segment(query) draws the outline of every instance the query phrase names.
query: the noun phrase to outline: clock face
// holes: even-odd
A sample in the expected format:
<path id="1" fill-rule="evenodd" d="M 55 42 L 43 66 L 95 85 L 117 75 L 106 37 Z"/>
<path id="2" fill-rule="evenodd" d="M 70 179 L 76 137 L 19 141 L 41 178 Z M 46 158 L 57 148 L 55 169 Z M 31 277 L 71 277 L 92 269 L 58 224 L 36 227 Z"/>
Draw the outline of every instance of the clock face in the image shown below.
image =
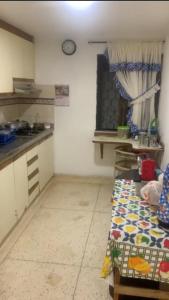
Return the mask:
<path id="1" fill-rule="evenodd" d="M 76 45 L 74 41 L 72 40 L 65 40 L 62 44 L 62 51 L 67 55 L 71 55 L 75 53 L 76 49 Z"/>

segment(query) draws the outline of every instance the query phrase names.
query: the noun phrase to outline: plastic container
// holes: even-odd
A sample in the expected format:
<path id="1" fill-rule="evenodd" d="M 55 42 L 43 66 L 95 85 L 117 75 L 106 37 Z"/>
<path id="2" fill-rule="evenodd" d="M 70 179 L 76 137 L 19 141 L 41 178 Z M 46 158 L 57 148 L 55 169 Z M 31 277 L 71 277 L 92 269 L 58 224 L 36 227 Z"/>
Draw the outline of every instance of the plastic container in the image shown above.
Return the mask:
<path id="1" fill-rule="evenodd" d="M 149 159 L 144 159 L 143 161 L 142 159 L 141 166 L 141 179 L 145 181 L 149 181 L 157 179 L 156 178 L 155 170 L 156 168 L 156 164 L 155 160 Z"/>
<path id="2" fill-rule="evenodd" d="M 125 139 L 127 139 L 129 134 L 129 127 L 127 126 L 119 126 L 118 125 L 117 130 L 118 137 Z"/>
<path id="3" fill-rule="evenodd" d="M 0 133 L 0 144 L 3 145 L 7 144 L 14 140 L 15 138 L 15 133 L 8 130 L 1 130 Z"/>

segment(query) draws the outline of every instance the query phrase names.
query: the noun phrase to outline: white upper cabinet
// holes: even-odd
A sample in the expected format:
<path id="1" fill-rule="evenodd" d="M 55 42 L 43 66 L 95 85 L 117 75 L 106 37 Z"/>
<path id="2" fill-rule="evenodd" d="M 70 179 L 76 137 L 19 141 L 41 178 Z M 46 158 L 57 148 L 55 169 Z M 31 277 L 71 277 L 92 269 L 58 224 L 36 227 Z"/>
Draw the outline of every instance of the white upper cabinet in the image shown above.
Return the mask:
<path id="1" fill-rule="evenodd" d="M 34 68 L 35 64 L 34 53 L 34 44 L 30 42 L 23 39 L 22 40 L 22 44 L 23 56 L 22 60 L 23 70 L 23 77 L 26 78 L 30 79 L 34 79 L 35 75 L 34 72 L 35 72 Z"/>
<path id="2" fill-rule="evenodd" d="M 13 92 L 12 71 L 12 62 L 11 49 L 11 45 L 10 38 L 11 34 L 6 31 L 2 29 L 0 29 L 0 92 L 3 93 Z"/>
<path id="3" fill-rule="evenodd" d="M 33 43 L 22 38 L 3 29 L 0 29 L 0 93 L 8 93 L 13 92 L 13 77 L 18 78 L 23 78 L 34 79 L 34 45 Z"/>

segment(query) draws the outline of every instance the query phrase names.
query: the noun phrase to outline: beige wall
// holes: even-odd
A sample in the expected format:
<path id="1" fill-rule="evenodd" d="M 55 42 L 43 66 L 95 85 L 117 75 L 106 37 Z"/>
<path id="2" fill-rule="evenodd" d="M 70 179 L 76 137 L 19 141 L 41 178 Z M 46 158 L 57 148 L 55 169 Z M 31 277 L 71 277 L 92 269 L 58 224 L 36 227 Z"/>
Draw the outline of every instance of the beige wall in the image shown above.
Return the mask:
<path id="1" fill-rule="evenodd" d="M 163 158 L 162 163 L 162 168 L 164 169 L 169 162 L 169 38 L 168 36 L 165 43 L 164 52 L 163 70 L 162 75 L 162 81 L 161 92 L 159 110 L 159 118 L 160 134 L 163 144 L 164 142 L 165 149 Z"/>
<path id="2" fill-rule="evenodd" d="M 39 84 L 69 84 L 70 88 L 70 107 L 55 107 L 55 132 L 54 136 L 55 152 L 55 172 L 63 174 L 90 175 L 111 176 L 113 171 L 112 166 L 113 155 L 112 146 L 105 146 L 104 159 L 100 160 L 99 146 L 95 146 L 92 142 L 92 138 L 95 130 L 96 114 L 96 80 L 97 58 L 97 53 L 103 53 L 105 46 L 92 46 L 87 43 L 77 43 L 77 52 L 71 56 L 64 55 L 61 51 L 61 42 L 46 43 L 45 41 L 37 43 L 35 47 L 36 57 L 36 82 Z"/>

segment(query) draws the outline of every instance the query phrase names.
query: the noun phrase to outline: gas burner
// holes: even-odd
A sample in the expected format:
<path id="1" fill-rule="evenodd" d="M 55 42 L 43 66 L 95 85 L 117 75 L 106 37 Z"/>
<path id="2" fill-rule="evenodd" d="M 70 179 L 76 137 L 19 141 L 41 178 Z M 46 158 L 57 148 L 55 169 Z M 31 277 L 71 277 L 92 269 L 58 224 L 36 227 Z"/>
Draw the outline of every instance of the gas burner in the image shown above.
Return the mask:
<path id="1" fill-rule="evenodd" d="M 28 127 L 26 128 L 21 128 L 16 131 L 16 135 L 23 136 L 30 136 L 38 134 L 44 130 L 45 129 L 40 129 Z"/>

